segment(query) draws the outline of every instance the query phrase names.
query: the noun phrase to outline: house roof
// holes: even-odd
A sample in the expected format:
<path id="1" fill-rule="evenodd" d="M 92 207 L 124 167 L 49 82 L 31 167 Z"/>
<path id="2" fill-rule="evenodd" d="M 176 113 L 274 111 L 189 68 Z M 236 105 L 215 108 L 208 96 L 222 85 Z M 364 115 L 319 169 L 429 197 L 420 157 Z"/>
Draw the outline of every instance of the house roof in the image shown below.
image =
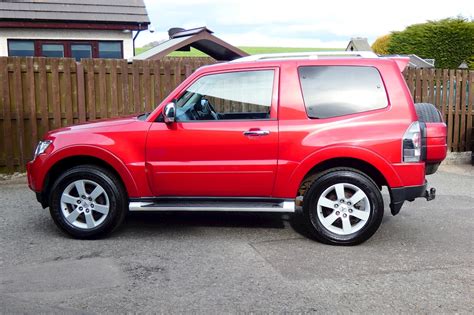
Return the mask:
<path id="1" fill-rule="evenodd" d="M 368 42 L 367 38 L 357 37 L 353 38 L 352 37 L 346 48 L 346 51 L 372 51 L 372 50 Z"/>
<path id="2" fill-rule="evenodd" d="M 220 39 L 212 34 L 213 32 L 205 27 L 195 28 L 196 29 L 183 30 L 172 34 L 168 40 L 151 49 L 136 56 L 132 59 L 142 60 L 149 59 L 160 59 L 174 51 L 181 50 L 185 50 L 190 47 L 196 48 L 213 58 L 220 61 L 230 61 L 241 57 L 248 56 L 248 54 L 236 47 Z"/>
<path id="3" fill-rule="evenodd" d="M 142 24 L 146 26 L 150 23 L 143 0 L 83 0 L 79 1 L 75 0 L 9 0 L 0 2 L 0 22 L 31 22 L 38 23 L 51 22 L 74 23 L 88 23 L 135 24 Z"/>
<path id="4" fill-rule="evenodd" d="M 394 54 L 396 55 L 384 55 L 384 57 L 409 57 L 410 59 L 408 66 L 408 67 L 415 68 L 434 68 L 434 59 L 424 59 L 414 54 L 402 55 Z"/>

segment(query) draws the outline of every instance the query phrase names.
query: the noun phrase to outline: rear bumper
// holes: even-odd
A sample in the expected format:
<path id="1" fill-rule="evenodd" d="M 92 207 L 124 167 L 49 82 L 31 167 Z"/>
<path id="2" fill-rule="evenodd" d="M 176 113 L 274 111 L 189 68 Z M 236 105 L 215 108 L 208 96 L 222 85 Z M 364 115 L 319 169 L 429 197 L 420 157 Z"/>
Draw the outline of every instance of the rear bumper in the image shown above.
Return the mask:
<path id="1" fill-rule="evenodd" d="M 390 190 L 391 201 L 390 206 L 392 215 L 398 214 L 405 201 L 412 201 L 417 198 L 422 197 L 426 198 L 429 201 L 435 199 L 436 191 L 433 187 L 430 191 L 427 191 L 427 181 L 423 185 L 415 186 L 392 188 Z"/>

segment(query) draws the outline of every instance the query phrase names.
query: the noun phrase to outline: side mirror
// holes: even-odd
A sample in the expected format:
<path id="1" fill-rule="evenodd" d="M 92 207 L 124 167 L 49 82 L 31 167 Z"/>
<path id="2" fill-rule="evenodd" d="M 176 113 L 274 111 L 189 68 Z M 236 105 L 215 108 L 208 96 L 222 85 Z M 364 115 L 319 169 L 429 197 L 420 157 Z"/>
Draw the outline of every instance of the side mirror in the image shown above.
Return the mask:
<path id="1" fill-rule="evenodd" d="M 165 124 L 166 123 L 171 123 L 175 122 L 175 114 L 176 116 L 175 103 L 173 102 L 169 102 L 165 107 L 163 111 L 163 116 Z"/>

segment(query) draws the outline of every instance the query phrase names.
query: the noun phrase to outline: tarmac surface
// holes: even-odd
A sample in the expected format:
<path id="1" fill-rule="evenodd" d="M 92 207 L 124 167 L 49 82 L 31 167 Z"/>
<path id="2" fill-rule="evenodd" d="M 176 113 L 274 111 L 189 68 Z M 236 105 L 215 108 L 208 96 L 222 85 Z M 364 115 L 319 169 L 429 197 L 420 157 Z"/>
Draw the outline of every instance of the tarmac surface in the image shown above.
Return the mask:
<path id="1" fill-rule="evenodd" d="M 74 240 L 64 235 L 56 228 L 47 211 L 42 209 L 27 186 L 25 177 L 0 182 L 0 313 L 63 313 L 80 314 L 137 312 L 142 313 L 158 312 L 235 313 L 239 312 L 400 313 L 474 313 L 474 166 L 447 165 L 429 177 L 430 185 L 437 187 L 437 198 L 429 203 L 421 199 L 405 204 L 398 216 L 391 216 L 386 195 L 384 220 L 379 230 L 369 241 L 354 247 L 339 247 L 324 245 L 302 236 L 298 217 L 278 214 L 175 213 L 135 214 L 129 216 L 124 225 L 107 239 L 91 241 Z"/>

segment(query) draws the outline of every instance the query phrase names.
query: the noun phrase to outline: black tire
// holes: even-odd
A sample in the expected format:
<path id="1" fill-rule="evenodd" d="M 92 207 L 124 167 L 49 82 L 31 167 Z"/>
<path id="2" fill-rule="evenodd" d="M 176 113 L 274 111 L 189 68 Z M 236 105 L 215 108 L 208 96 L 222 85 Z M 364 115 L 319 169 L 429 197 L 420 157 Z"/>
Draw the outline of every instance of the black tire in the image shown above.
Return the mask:
<path id="1" fill-rule="evenodd" d="M 415 108 L 418 118 L 419 122 L 428 122 L 432 123 L 439 122 L 443 122 L 443 120 L 441 114 L 437 108 L 432 104 L 428 103 L 415 103 Z"/>
<path id="2" fill-rule="evenodd" d="M 309 232 L 316 240 L 326 244 L 339 245 L 357 245 L 367 240 L 376 232 L 382 221 L 384 209 L 383 200 L 379 189 L 374 181 L 369 177 L 363 173 L 357 170 L 349 168 L 335 168 L 324 172 L 315 180 L 304 196 L 303 211 L 303 216 Z M 325 227 L 318 216 L 318 201 L 323 193 L 332 186 L 341 183 L 345 183 L 356 187 L 361 190 L 365 194 L 370 205 L 369 214 L 367 219 L 365 225 L 361 224 L 361 228 L 353 233 L 345 235 L 341 235 L 334 232 Z M 352 217 L 357 211 L 353 210 L 354 214 L 347 213 L 347 218 L 354 221 L 359 219 Z M 342 229 L 342 217 L 333 222 L 335 226 L 340 223 Z M 340 204 L 342 205 L 347 206 L 347 204 Z"/>
<path id="3" fill-rule="evenodd" d="M 50 195 L 50 213 L 57 226 L 64 232 L 75 238 L 82 239 L 95 239 L 103 237 L 109 234 L 121 224 L 128 210 L 128 197 L 121 181 L 111 172 L 103 168 L 93 165 L 80 165 L 72 168 L 68 170 L 57 179 L 52 187 Z M 80 228 L 74 225 L 67 220 L 61 208 L 61 197 L 66 188 L 78 180 L 83 180 L 96 183 L 104 190 L 108 201 L 108 212 L 102 222 L 93 228 Z M 86 192 L 91 193 L 91 188 L 86 185 Z M 94 214 L 102 215 L 102 214 L 94 212 Z M 95 207 L 98 208 L 98 202 Z M 91 216 L 93 212 L 91 207 Z M 85 219 L 85 213 L 82 214 Z M 105 194 L 100 197 L 104 198 Z M 82 218 L 78 217 L 79 221 Z M 67 207 L 73 207 L 68 205 Z"/>

